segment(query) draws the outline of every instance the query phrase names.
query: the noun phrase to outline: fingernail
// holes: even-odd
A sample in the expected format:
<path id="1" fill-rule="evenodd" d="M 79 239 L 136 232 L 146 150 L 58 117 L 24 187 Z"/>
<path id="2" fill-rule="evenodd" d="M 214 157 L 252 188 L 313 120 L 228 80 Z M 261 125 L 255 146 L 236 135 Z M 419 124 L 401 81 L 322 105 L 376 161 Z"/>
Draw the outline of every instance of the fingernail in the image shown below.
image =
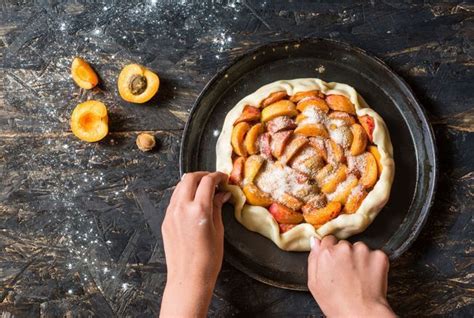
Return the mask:
<path id="1" fill-rule="evenodd" d="M 313 236 L 311 236 L 310 239 L 310 245 L 311 249 L 313 249 L 316 243 L 315 241 L 315 237 Z"/>
<path id="2" fill-rule="evenodd" d="M 222 199 L 223 203 L 225 203 L 230 199 L 232 194 L 230 192 L 226 192 L 223 197 Z"/>
<path id="3" fill-rule="evenodd" d="M 185 172 L 181 177 L 181 180 L 183 180 L 186 174 Z"/>

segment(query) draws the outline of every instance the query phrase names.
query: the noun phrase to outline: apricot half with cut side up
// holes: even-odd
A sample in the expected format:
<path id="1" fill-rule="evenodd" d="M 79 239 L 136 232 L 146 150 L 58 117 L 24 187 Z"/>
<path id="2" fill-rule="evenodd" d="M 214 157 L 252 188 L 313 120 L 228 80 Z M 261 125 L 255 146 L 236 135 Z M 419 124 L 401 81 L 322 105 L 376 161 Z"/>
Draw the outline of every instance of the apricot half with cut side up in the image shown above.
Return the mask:
<path id="1" fill-rule="evenodd" d="M 108 134 L 108 116 L 106 106 L 98 101 L 90 100 L 76 106 L 71 117 L 71 128 L 74 135 L 83 141 L 94 142 L 101 140 Z"/>
<path id="2" fill-rule="evenodd" d="M 118 88 L 120 96 L 126 101 L 134 103 L 144 103 L 150 100 L 155 95 L 158 90 L 160 82 L 158 75 L 141 65 L 137 64 L 129 64 L 123 68 L 118 77 Z"/>
<path id="3" fill-rule="evenodd" d="M 71 67 L 71 74 L 73 79 L 78 86 L 85 89 L 92 89 L 97 85 L 99 81 L 98 77 L 96 73 L 90 65 L 82 58 L 76 57 L 73 61 Z"/>

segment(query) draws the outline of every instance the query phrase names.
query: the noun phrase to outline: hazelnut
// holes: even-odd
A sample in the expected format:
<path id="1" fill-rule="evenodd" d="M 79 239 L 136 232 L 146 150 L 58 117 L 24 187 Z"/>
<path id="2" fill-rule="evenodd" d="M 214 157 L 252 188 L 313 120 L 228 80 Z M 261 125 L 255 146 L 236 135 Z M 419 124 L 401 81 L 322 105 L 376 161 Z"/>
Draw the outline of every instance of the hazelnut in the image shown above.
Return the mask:
<path id="1" fill-rule="evenodd" d="M 136 143 L 137 147 L 142 151 L 150 151 L 156 144 L 155 137 L 152 135 L 146 133 L 142 133 L 137 136 Z"/>

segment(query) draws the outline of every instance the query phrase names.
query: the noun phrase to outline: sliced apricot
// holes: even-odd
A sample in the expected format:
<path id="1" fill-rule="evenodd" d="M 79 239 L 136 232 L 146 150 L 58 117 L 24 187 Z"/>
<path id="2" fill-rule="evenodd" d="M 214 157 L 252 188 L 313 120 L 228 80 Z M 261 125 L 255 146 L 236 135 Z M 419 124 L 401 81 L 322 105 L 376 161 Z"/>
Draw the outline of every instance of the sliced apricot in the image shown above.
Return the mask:
<path id="1" fill-rule="evenodd" d="M 235 125 L 232 131 L 231 138 L 231 144 L 235 153 L 240 156 L 246 157 L 247 155 L 247 151 L 244 144 L 244 138 L 246 134 L 249 130 L 250 129 L 250 125 L 246 122 L 242 122 L 236 125 Z"/>
<path id="2" fill-rule="evenodd" d="M 95 142 L 104 138 L 108 133 L 108 115 L 106 106 L 101 102 L 93 100 L 89 100 L 76 106 L 71 117 L 71 128 L 74 135 L 80 139 L 89 142 Z"/>
<path id="3" fill-rule="evenodd" d="M 294 136 L 293 138 L 285 148 L 285 150 L 282 156 L 280 157 L 280 161 L 284 164 L 288 163 L 303 147 L 305 145 L 308 143 L 308 139 L 304 137 L 300 136 Z"/>
<path id="4" fill-rule="evenodd" d="M 319 157 L 320 156 L 325 161 L 327 161 L 327 152 L 325 144 L 325 139 L 324 139 L 320 137 L 310 137 L 309 140 L 309 145 L 313 147 L 316 151 Z"/>
<path id="5" fill-rule="evenodd" d="M 364 152 L 364 161 L 363 168 L 361 172 L 361 176 L 360 183 L 367 189 L 371 188 L 374 186 L 377 181 L 378 176 L 378 172 L 377 163 L 375 158 L 370 152 L 366 152 L 365 154 Z"/>
<path id="6" fill-rule="evenodd" d="M 259 135 L 263 133 L 264 129 L 263 125 L 262 123 L 258 123 L 254 125 L 253 125 L 246 134 L 244 140 L 244 146 L 247 151 L 248 154 L 256 154 L 258 151 L 258 144 L 257 142 Z"/>
<path id="7" fill-rule="evenodd" d="M 326 178 L 333 172 L 335 168 L 334 167 L 332 164 L 327 164 L 321 169 L 320 169 L 316 175 L 316 180 L 318 184 L 319 185 L 321 186 Z"/>
<path id="8" fill-rule="evenodd" d="M 286 193 L 282 193 L 284 194 L 277 200 L 285 206 L 296 211 L 297 210 L 301 209 L 303 202 L 298 199 L 290 194 Z"/>
<path id="9" fill-rule="evenodd" d="M 307 116 L 301 113 L 297 115 L 295 119 L 296 124 L 300 124 L 302 122 L 307 119 Z"/>
<path id="10" fill-rule="evenodd" d="M 355 156 L 359 155 L 365 151 L 367 144 L 367 135 L 364 129 L 361 125 L 357 124 L 353 124 L 351 127 L 351 131 L 353 136 L 352 143 L 350 148 L 351 156 Z"/>
<path id="11" fill-rule="evenodd" d="M 379 178 L 382 172 L 383 167 L 381 163 L 381 157 L 380 152 L 379 152 L 377 147 L 373 145 L 372 145 L 368 147 L 368 151 L 373 155 L 376 160 L 378 168 L 378 176 Z"/>
<path id="12" fill-rule="evenodd" d="M 290 230 L 296 226 L 296 224 L 279 224 L 280 232 L 280 233 L 284 233 Z"/>
<path id="13" fill-rule="evenodd" d="M 229 177 L 229 181 L 232 185 L 233 184 L 239 185 L 243 180 L 244 174 L 244 170 L 245 158 L 243 157 L 239 157 L 233 161 L 233 168 Z"/>
<path id="14" fill-rule="evenodd" d="M 313 107 L 318 109 L 326 113 L 330 110 L 329 109 L 328 105 L 325 100 L 317 97 L 311 97 L 313 98 L 308 98 L 301 101 L 297 103 L 297 111 L 298 109 L 301 113 L 302 112 L 308 107 Z"/>
<path id="15" fill-rule="evenodd" d="M 287 116 L 279 116 L 267 122 L 266 125 L 267 131 L 273 134 L 282 131 L 287 130 L 291 130 L 295 129 L 297 125 L 293 119 Z"/>
<path id="16" fill-rule="evenodd" d="M 262 105 L 264 107 L 268 106 L 274 103 L 287 97 L 287 95 L 286 91 L 278 91 L 270 94 L 267 98 L 263 100 Z"/>
<path id="17" fill-rule="evenodd" d="M 290 99 L 291 101 L 296 103 L 304 99 L 309 98 L 317 97 L 318 98 L 323 98 L 324 96 L 320 91 L 316 90 L 313 90 L 309 91 L 299 92 L 291 96 Z"/>
<path id="18" fill-rule="evenodd" d="M 274 133 L 272 136 L 271 147 L 271 151 L 273 156 L 277 159 L 281 157 L 285 150 L 285 149 L 291 138 L 292 132 L 290 131 L 282 131 L 280 132 Z"/>
<path id="19" fill-rule="evenodd" d="M 82 58 L 76 57 L 73 61 L 71 67 L 71 74 L 73 79 L 78 86 L 85 89 L 91 89 L 97 85 L 99 80 L 97 74 L 89 64 Z"/>
<path id="20" fill-rule="evenodd" d="M 138 64 L 129 64 L 122 69 L 119 75 L 117 84 L 120 96 L 126 101 L 134 103 L 144 103 L 150 100 L 157 92 L 159 88 L 160 80 L 157 74 L 143 66 Z"/>
<path id="21" fill-rule="evenodd" d="M 295 134 L 297 134 L 310 137 L 320 136 L 325 138 L 329 137 L 328 133 L 324 125 L 322 124 L 307 123 L 305 124 L 299 124 L 295 130 L 294 129 Z"/>
<path id="22" fill-rule="evenodd" d="M 375 125 L 374 121 L 372 117 L 368 115 L 366 115 L 358 117 L 358 119 L 360 123 L 364 129 L 368 136 L 370 141 L 373 142 L 373 133 L 375 126 Z"/>
<path id="23" fill-rule="evenodd" d="M 353 188 L 357 186 L 358 182 L 358 179 L 354 176 L 349 176 L 345 181 L 338 185 L 334 193 L 333 192 L 330 196 L 331 201 L 336 201 L 342 203 L 340 204 L 345 204 L 345 203 Z"/>
<path id="24" fill-rule="evenodd" d="M 253 181 L 260 170 L 264 162 L 264 161 L 263 157 L 256 155 L 250 155 L 245 162 L 244 175 L 244 179 L 246 183 L 249 183 L 254 182 Z"/>
<path id="25" fill-rule="evenodd" d="M 266 159 L 270 160 L 272 159 L 271 142 L 271 134 L 267 132 L 265 132 L 258 137 L 257 143 L 259 147 L 260 154 Z"/>
<path id="26" fill-rule="evenodd" d="M 270 196 L 266 193 L 260 190 L 256 185 L 252 183 L 247 183 L 249 184 L 244 185 L 243 190 L 244 193 L 248 202 L 252 205 L 261 206 L 266 207 L 272 204 L 272 200 Z"/>
<path id="27" fill-rule="evenodd" d="M 330 109 L 334 110 L 335 111 L 340 111 L 355 115 L 355 108 L 351 101 L 346 97 L 342 95 L 329 95 L 326 97 L 326 101 Z"/>
<path id="28" fill-rule="evenodd" d="M 304 219 L 302 214 L 285 206 L 278 203 L 272 203 L 269 208 L 269 211 L 277 222 L 279 223 L 290 224 L 296 224 L 301 223 Z"/>
<path id="29" fill-rule="evenodd" d="M 330 113 L 329 116 L 330 119 L 342 121 L 345 125 L 349 126 L 356 123 L 355 118 L 349 114 L 345 112 L 338 111 L 334 111 Z"/>
<path id="30" fill-rule="evenodd" d="M 260 113 L 261 115 L 260 109 L 257 108 L 249 105 L 244 106 L 244 107 L 242 112 L 238 119 L 234 122 L 234 126 L 235 125 L 241 122 L 247 122 L 258 121 L 260 118 Z"/>
<path id="31" fill-rule="evenodd" d="M 344 207 L 343 212 L 347 214 L 352 214 L 356 212 L 360 206 L 367 195 L 368 194 L 366 190 L 360 185 L 354 188 L 353 188 L 350 194 L 347 199 Z"/>
<path id="32" fill-rule="evenodd" d="M 268 106 L 262 110 L 261 115 L 261 121 L 266 122 L 280 116 L 286 116 L 293 117 L 297 115 L 298 113 L 297 111 L 294 103 L 288 100 L 281 100 L 279 101 L 274 103 Z"/>
<path id="33" fill-rule="evenodd" d="M 345 161 L 344 151 L 342 147 L 334 141 L 331 139 L 327 139 L 326 142 L 326 147 L 328 154 L 328 161 L 334 164 L 337 164 Z"/>
<path id="34" fill-rule="evenodd" d="M 311 205 L 307 205 L 303 206 L 302 210 L 303 212 L 303 216 L 306 222 L 316 226 L 320 226 L 324 224 L 333 219 L 339 215 L 342 207 L 341 203 L 337 202 L 330 202 L 324 207 L 319 209 L 315 208 Z"/>
<path id="35" fill-rule="evenodd" d="M 316 174 L 317 170 L 323 165 L 324 165 L 322 157 L 318 155 L 317 151 L 312 147 L 312 146 L 308 145 L 292 160 L 291 167 L 294 169 L 310 177 Z"/>
<path id="36" fill-rule="evenodd" d="M 326 194 L 334 192 L 339 184 L 343 182 L 342 181 L 346 179 L 348 170 L 346 165 L 340 165 L 333 174 L 330 175 L 323 180 L 322 184 L 320 184 L 321 188 L 321 191 Z"/>

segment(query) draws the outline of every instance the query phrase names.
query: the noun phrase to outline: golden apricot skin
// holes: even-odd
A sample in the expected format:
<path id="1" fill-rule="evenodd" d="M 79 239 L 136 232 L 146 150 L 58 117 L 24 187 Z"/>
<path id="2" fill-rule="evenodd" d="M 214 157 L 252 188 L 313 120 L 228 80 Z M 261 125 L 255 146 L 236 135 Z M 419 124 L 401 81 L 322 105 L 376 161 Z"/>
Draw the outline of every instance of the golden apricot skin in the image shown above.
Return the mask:
<path id="1" fill-rule="evenodd" d="M 307 119 L 307 115 L 306 117 L 305 115 L 300 113 L 300 114 L 297 115 L 295 119 L 296 124 L 299 124 L 306 119 Z"/>
<path id="2" fill-rule="evenodd" d="M 264 162 L 264 161 L 263 157 L 256 155 L 252 155 L 247 158 L 245 162 L 244 173 L 244 182 L 249 183 L 253 182 L 253 181 L 260 170 Z"/>
<path id="3" fill-rule="evenodd" d="M 366 152 L 364 155 L 365 159 L 365 166 L 361 174 L 360 184 L 361 184 L 365 187 L 363 188 L 369 189 L 373 187 L 377 181 L 378 177 L 378 172 L 377 163 L 375 158 L 370 152 Z"/>
<path id="4" fill-rule="evenodd" d="M 343 213 L 350 214 L 352 214 L 356 212 L 362 203 L 365 198 L 368 194 L 367 191 L 360 186 L 353 188 L 352 192 L 351 192 L 346 201 L 343 211 Z"/>
<path id="5" fill-rule="evenodd" d="M 371 116 L 367 115 L 363 115 L 365 116 L 359 116 L 358 119 L 360 123 L 366 132 L 371 143 L 372 141 L 373 143 L 373 132 L 375 128 L 375 124 L 374 120 Z"/>
<path id="6" fill-rule="evenodd" d="M 320 136 L 325 138 L 329 137 L 328 133 L 325 127 L 321 124 L 316 124 L 309 123 L 305 124 L 302 124 L 298 125 L 296 129 L 294 131 L 295 134 L 297 134 L 309 137 L 313 137 Z"/>
<path id="7" fill-rule="evenodd" d="M 345 124 L 349 126 L 355 124 L 356 122 L 355 118 L 349 114 L 345 112 L 337 111 L 332 111 L 329 115 L 328 117 L 331 119 L 335 119 L 343 121 Z"/>
<path id="8" fill-rule="evenodd" d="M 234 126 L 235 125 L 241 122 L 247 122 L 258 121 L 260 118 L 261 112 L 259 111 L 261 110 L 256 107 L 251 106 L 249 105 L 245 105 L 243 109 L 241 114 L 238 119 L 234 122 Z"/>
<path id="9" fill-rule="evenodd" d="M 301 223 L 304 219 L 302 214 L 292 209 L 278 203 L 272 203 L 268 209 L 274 218 L 278 223 L 289 224 L 297 224 Z"/>
<path id="10" fill-rule="evenodd" d="M 258 123 L 254 125 L 253 125 L 246 134 L 244 140 L 244 146 L 248 154 L 252 155 L 257 153 L 259 151 L 257 141 L 259 136 L 263 133 L 264 129 L 263 125 L 262 123 Z"/>
<path id="11" fill-rule="evenodd" d="M 250 129 L 250 125 L 246 122 L 241 122 L 234 126 L 231 137 L 231 144 L 235 153 L 239 156 L 247 157 L 247 151 L 244 144 L 244 138 L 246 134 Z"/>
<path id="12" fill-rule="evenodd" d="M 84 141 L 91 142 L 96 142 L 104 138 L 108 133 L 108 115 L 106 106 L 101 102 L 93 100 L 89 100 L 76 106 L 72 113 L 70 122 L 72 131 L 75 136 Z"/>
<path id="13" fill-rule="evenodd" d="M 330 201 L 325 207 L 317 209 L 310 205 L 306 205 L 302 207 L 303 212 L 303 216 L 306 222 L 316 226 L 320 226 L 335 218 L 340 214 L 342 206 L 341 203 Z"/>
<path id="14" fill-rule="evenodd" d="M 160 82 L 158 75 L 142 65 L 136 64 L 129 64 L 122 69 L 119 75 L 117 83 L 120 96 L 126 101 L 134 103 L 144 103 L 150 100 L 157 92 L 159 88 Z"/>
<path id="15" fill-rule="evenodd" d="M 335 111 L 340 111 L 348 113 L 354 115 L 356 114 L 355 110 L 355 106 L 352 103 L 347 97 L 340 95 L 329 95 L 326 97 L 326 101 L 330 109 L 334 110 Z"/>
<path id="16" fill-rule="evenodd" d="M 378 168 L 378 178 L 381 175 L 383 167 L 381 163 L 381 156 L 377 146 L 372 145 L 367 148 L 369 152 L 373 155 L 376 160 Z"/>
<path id="17" fill-rule="evenodd" d="M 270 94 L 267 98 L 263 100 L 262 105 L 264 107 L 268 106 L 280 100 L 284 99 L 288 96 L 286 92 L 287 91 L 277 91 L 279 92 L 274 92 Z"/>
<path id="18" fill-rule="evenodd" d="M 324 179 L 321 185 L 321 192 L 325 193 L 326 194 L 334 192 L 339 184 L 341 183 L 346 179 L 348 170 L 346 165 L 340 165 L 333 174 L 329 175 L 328 177 Z"/>
<path id="19" fill-rule="evenodd" d="M 364 129 L 361 125 L 357 124 L 353 124 L 351 127 L 351 131 L 353 136 L 352 143 L 350 149 L 351 154 L 352 156 L 356 156 L 361 154 L 365 151 L 367 144 L 368 139 Z"/>
<path id="20" fill-rule="evenodd" d="M 341 185 L 336 189 L 337 194 L 330 199 L 333 201 L 339 202 L 344 205 L 353 188 L 357 186 L 359 180 L 356 178 L 352 178 L 349 182 L 345 183 L 343 183 L 345 187 L 340 189 Z"/>
<path id="21" fill-rule="evenodd" d="M 320 98 L 324 98 L 324 94 L 317 90 L 312 90 L 310 91 L 298 92 L 290 97 L 290 101 L 297 103 L 298 102 L 304 99 L 309 98 L 315 97 Z"/>
<path id="22" fill-rule="evenodd" d="M 74 81 L 79 87 L 86 89 L 92 89 L 97 85 L 99 81 L 98 77 L 96 73 L 90 65 L 83 58 L 76 57 L 73 61 L 71 67 L 71 74 Z"/>
<path id="23" fill-rule="evenodd" d="M 325 100 L 320 98 L 314 97 L 312 98 L 305 99 L 297 103 L 297 110 L 301 112 L 302 112 L 308 107 L 313 107 L 322 111 L 326 113 L 329 111 L 329 107 Z"/>
<path id="24" fill-rule="evenodd" d="M 291 209 L 296 211 L 300 209 L 304 203 L 297 198 L 288 193 L 284 193 L 279 199 L 278 201 L 285 206 Z M 288 222 L 284 222 L 282 223 L 286 223 Z"/>
<path id="25" fill-rule="evenodd" d="M 294 137 L 285 148 L 284 154 L 280 157 L 280 161 L 284 164 L 285 164 L 291 160 L 303 147 L 305 145 L 308 143 L 308 139 L 304 137 L 300 136 L 294 136 Z"/>
<path id="26" fill-rule="evenodd" d="M 293 117 L 297 115 L 299 111 L 297 111 L 294 103 L 288 100 L 281 100 L 274 103 L 264 108 L 261 113 L 261 118 L 262 122 L 266 122 L 280 116 L 286 116 Z"/>
<path id="27" fill-rule="evenodd" d="M 243 157 L 239 157 L 233 161 L 233 167 L 231 173 L 229 177 L 229 183 L 233 184 L 238 185 L 243 181 L 244 174 L 244 170 L 245 158 Z"/>
<path id="28" fill-rule="evenodd" d="M 252 183 L 249 183 L 245 185 L 244 184 L 243 191 L 247 199 L 247 202 L 252 205 L 267 207 L 271 205 L 273 202 L 270 196 L 266 193 L 260 190 L 256 185 Z"/>

